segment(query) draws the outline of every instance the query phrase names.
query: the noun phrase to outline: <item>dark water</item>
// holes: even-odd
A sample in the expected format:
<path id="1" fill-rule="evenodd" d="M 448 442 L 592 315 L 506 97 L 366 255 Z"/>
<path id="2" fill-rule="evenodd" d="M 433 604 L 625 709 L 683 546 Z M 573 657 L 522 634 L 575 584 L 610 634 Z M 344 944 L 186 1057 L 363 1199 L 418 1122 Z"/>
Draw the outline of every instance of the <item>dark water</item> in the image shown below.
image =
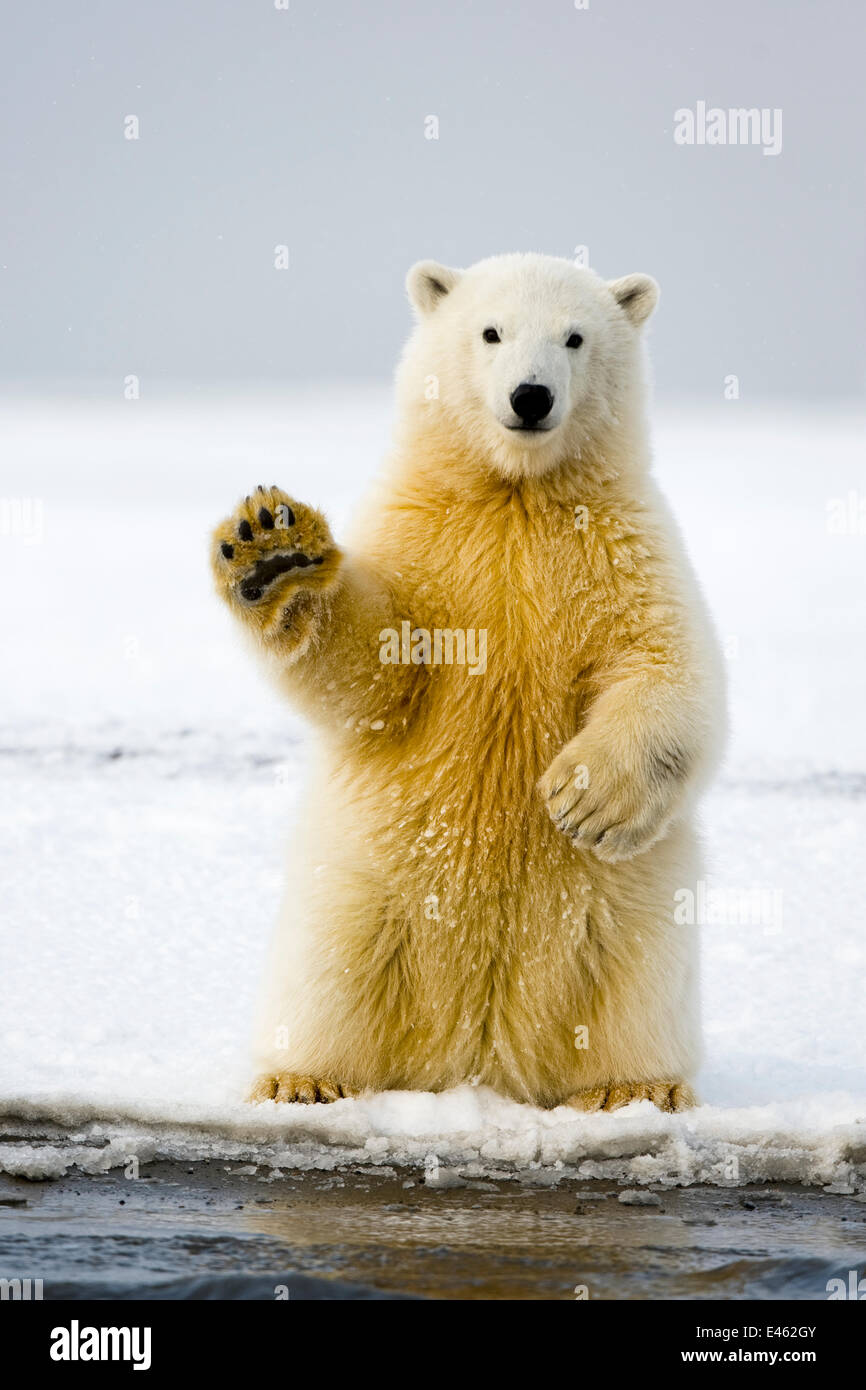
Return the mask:
<path id="1" fill-rule="evenodd" d="M 421 1296 L 383 1290 L 326 1278 L 316 1278 L 289 1271 L 276 1272 L 269 1277 L 239 1274 L 194 1277 L 150 1284 L 138 1284 L 131 1287 L 120 1284 L 83 1281 L 76 1283 L 53 1283 L 44 1292 L 45 1301 L 122 1301 L 126 1300 L 275 1301 L 274 1288 L 279 1287 L 283 1298 L 293 1301 L 396 1301 L 417 1301 Z"/>
<path id="2" fill-rule="evenodd" d="M 495 1300 L 652 1299 L 752 1299 L 827 1300 L 830 1279 L 866 1275 L 866 1202 L 797 1187 L 658 1189 L 652 1206 L 623 1204 L 614 1184 L 563 1182 L 555 1187 L 530 1187 L 514 1182 L 475 1182 L 445 1190 L 426 1187 L 418 1174 L 355 1172 L 271 1174 L 222 1163 L 181 1166 L 157 1162 L 129 1180 L 118 1170 L 94 1177 L 73 1174 L 46 1183 L 0 1178 L 0 1278 L 41 1280 L 44 1299 L 252 1299 L 337 1300 L 415 1298 Z"/>

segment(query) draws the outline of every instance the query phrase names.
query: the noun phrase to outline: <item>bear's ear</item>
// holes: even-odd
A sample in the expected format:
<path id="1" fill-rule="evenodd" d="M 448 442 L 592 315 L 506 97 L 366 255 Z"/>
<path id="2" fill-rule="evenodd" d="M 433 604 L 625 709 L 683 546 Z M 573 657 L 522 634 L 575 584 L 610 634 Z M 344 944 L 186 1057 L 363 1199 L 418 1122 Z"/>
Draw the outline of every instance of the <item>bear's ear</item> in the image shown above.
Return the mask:
<path id="1" fill-rule="evenodd" d="M 427 315 L 433 312 L 439 304 L 458 282 L 462 275 L 461 271 L 446 267 L 434 261 L 428 260 L 416 263 L 409 271 L 406 280 L 406 287 L 411 304 L 420 315 Z"/>
<path id="2" fill-rule="evenodd" d="M 657 282 L 648 275 L 636 273 L 608 282 L 608 287 L 617 302 L 635 326 L 639 326 L 645 322 L 653 311 L 659 299 L 660 291 Z"/>

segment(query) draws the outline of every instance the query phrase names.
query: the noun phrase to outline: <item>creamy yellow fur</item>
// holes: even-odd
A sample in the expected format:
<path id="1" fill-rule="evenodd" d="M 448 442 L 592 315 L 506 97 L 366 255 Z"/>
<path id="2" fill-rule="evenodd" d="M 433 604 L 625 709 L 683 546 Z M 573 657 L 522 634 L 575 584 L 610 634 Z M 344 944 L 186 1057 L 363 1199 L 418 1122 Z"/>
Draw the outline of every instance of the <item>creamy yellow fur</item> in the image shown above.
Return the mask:
<path id="1" fill-rule="evenodd" d="M 639 276 L 638 295 L 547 257 L 508 257 L 459 273 L 417 268 L 409 286 L 421 320 L 400 369 L 396 452 L 346 554 L 339 552 L 321 515 L 291 500 L 294 527 L 263 529 L 257 518 L 290 501 L 275 488 L 256 492 L 216 531 L 213 560 L 218 589 L 264 654 L 278 683 L 321 731 L 321 755 L 295 831 L 283 911 L 270 959 L 257 1039 L 255 1099 L 327 1100 L 365 1088 L 441 1089 L 472 1079 L 525 1102 L 611 1108 L 642 1096 L 667 1109 L 687 1104 L 698 1057 L 696 929 L 673 924 L 674 893 L 693 885 L 701 870 L 691 809 L 718 751 L 722 719 L 715 645 L 678 539 L 647 468 L 639 332 L 654 286 Z M 550 357 L 568 404 L 555 439 L 512 439 L 485 403 L 496 398 L 495 357 L 473 364 L 480 327 L 500 301 L 558 354 L 560 327 L 578 317 L 587 334 L 583 359 Z M 379 634 L 405 620 L 414 628 L 487 630 L 487 666 L 482 674 L 460 665 L 384 665 Z M 289 548 L 323 560 L 279 577 L 255 603 L 242 599 L 237 585 L 257 559 Z M 490 369 L 489 397 L 471 385 Z M 242 520 L 249 520 L 253 540 L 238 538 Z M 440 389 L 431 400 L 425 386 L 432 374 Z"/>

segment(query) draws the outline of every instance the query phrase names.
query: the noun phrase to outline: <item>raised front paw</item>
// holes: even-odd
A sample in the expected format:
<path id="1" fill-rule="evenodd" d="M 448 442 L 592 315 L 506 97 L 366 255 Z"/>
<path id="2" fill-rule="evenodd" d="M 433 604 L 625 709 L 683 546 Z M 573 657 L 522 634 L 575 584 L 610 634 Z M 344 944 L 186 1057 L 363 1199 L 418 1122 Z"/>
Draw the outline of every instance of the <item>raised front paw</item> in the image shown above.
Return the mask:
<path id="1" fill-rule="evenodd" d="M 324 517 L 316 510 L 293 501 L 277 487 L 266 488 L 260 485 L 251 496 L 247 496 L 231 517 L 216 528 L 212 543 L 212 563 L 218 587 L 225 597 L 263 625 L 302 596 L 327 588 L 334 578 L 340 563 L 340 555 Z"/>
<path id="2" fill-rule="evenodd" d="M 647 849 L 664 833 L 674 808 L 680 780 L 673 751 L 664 760 L 620 747 L 614 739 L 609 745 L 584 733 L 571 740 L 552 763 L 538 783 L 550 816 L 557 828 L 579 848 L 591 851 L 602 861 L 613 862 L 631 858 Z"/>

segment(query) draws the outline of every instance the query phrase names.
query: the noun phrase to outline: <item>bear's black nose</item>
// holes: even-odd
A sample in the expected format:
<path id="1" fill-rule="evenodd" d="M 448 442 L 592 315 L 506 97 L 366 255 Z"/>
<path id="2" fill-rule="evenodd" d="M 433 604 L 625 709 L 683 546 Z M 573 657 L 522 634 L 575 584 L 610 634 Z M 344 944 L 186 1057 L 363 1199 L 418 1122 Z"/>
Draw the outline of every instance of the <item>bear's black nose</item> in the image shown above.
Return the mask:
<path id="1" fill-rule="evenodd" d="M 510 403 L 516 415 L 527 425 L 535 425 L 549 414 L 555 398 L 546 386 L 522 383 L 515 388 L 510 397 Z"/>

